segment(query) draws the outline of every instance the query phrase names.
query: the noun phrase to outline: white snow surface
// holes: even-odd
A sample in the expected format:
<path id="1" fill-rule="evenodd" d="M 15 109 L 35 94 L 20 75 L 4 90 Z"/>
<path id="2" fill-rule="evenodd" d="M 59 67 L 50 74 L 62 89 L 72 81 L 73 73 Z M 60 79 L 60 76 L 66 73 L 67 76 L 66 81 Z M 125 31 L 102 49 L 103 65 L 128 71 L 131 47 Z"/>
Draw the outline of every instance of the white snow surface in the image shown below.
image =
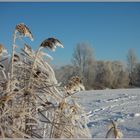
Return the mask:
<path id="1" fill-rule="evenodd" d="M 77 93 L 75 96 L 78 97 L 78 101 L 84 109 L 89 119 L 88 126 L 91 132 L 93 138 L 105 138 L 107 132 L 110 124 L 110 120 L 113 120 L 117 122 L 119 128 L 123 134 L 123 138 L 140 138 L 140 89 L 136 88 L 138 89 L 113 89 L 99 90 L 85 91 Z"/>

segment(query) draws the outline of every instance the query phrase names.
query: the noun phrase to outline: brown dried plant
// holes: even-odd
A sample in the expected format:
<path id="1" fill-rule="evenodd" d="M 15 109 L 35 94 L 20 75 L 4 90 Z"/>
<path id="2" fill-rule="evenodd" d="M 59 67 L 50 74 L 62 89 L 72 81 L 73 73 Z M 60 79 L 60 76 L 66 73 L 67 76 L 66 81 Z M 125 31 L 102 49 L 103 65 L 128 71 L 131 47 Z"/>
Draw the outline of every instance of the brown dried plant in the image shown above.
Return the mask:
<path id="1" fill-rule="evenodd" d="M 17 40 L 21 41 L 21 37 L 28 37 L 33 40 L 33 36 L 29 28 L 25 24 L 21 23 L 21 24 L 16 25 L 16 29 L 14 33 L 11 59 L 7 75 L 11 74 L 3 80 L 1 78 L 0 89 L 1 93 L 0 98 L 0 137 L 5 138 L 74 138 L 91 137 L 89 131 L 87 127 L 86 116 L 81 119 L 81 115 L 85 114 L 84 110 L 77 104 L 74 98 L 71 98 L 73 95 L 67 96 L 66 95 L 67 90 L 60 86 L 56 79 L 54 71 L 51 66 L 47 62 L 48 57 L 44 57 L 45 53 L 41 50 L 44 48 L 48 48 L 53 51 L 58 46 L 63 47 L 62 43 L 57 39 L 53 38 L 49 38 L 43 41 L 36 52 L 28 44 L 24 43 L 24 48 L 20 50 L 15 46 L 17 46 L 16 42 Z M 72 80 L 74 86 L 79 86 L 79 91 L 81 90 L 80 83 L 82 86 L 81 80 L 77 77 Z M 1 64 L 1 70 L 5 69 Z M 73 90 L 73 94 L 77 91 Z M 46 52 L 47 56 L 49 56 Z"/>
<path id="2" fill-rule="evenodd" d="M 76 76 L 72 76 L 74 77 L 71 77 L 67 84 L 65 86 L 66 91 L 68 95 L 75 94 L 73 93 L 77 92 L 81 90 L 85 90 L 85 88 L 80 78 L 81 77 Z"/>
<path id="3" fill-rule="evenodd" d="M 3 45 L 1 43 L 0 45 L 0 56 L 2 53 L 3 49 Z"/>
<path id="4" fill-rule="evenodd" d="M 24 23 L 19 23 L 21 24 L 17 24 L 15 30 L 16 28 L 16 32 L 19 32 L 20 35 L 24 37 L 24 36 L 27 37 L 29 37 L 33 42 L 33 36 L 30 30 Z"/>
<path id="5" fill-rule="evenodd" d="M 118 139 L 122 137 L 123 135 L 121 131 L 117 128 L 117 126 L 116 122 L 112 121 L 111 120 L 111 124 L 109 129 L 106 135 L 106 138 L 111 138 L 112 137 Z"/>

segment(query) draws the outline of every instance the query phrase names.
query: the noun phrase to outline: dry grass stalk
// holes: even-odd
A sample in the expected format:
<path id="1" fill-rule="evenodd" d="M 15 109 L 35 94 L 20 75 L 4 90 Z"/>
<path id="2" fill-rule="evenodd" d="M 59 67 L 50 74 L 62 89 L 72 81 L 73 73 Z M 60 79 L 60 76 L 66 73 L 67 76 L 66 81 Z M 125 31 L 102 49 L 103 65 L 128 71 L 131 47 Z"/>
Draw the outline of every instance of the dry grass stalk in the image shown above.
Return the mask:
<path id="1" fill-rule="evenodd" d="M 1 43 L 0 45 L 0 55 L 2 55 L 3 49 L 3 45 Z"/>
<path id="2" fill-rule="evenodd" d="M 106 135 L 106 138 L 111 138 L 112 137 L 118 139 L 122 137 L 123 135 L 121 131 L 117 128 L 117 124 L 113 121 L 111 121 L 111 125 Z"/>
<path id="3" fill-rule="evenodd" d="M 57 39 L 53 38 L 49 38 L 43 41 L 41 45 L 37 51 L 33 51 L 30 45 L 24 44 L 24 48 L 17 52 L 16 41 L 18 38 L 21 42 L 21 37 L 28 37 L 33 40 L 33 35 L 29 29 L 26 25 L 21 23 L 17 25 L 14 33 L 12 49 L 11 61 L 8 73 L 10 73 L 10 77 L 5 77 L 5 80 L 1 82 L 0 87 L 1 92 L 0 101 L 0 112 L 1 116 L 0 119 L 1 123 L 0 128 L 0 134 L 2 138 L 51 138 L 69 138 L 90 137 L 89 131 L 86 126 L 86 116 L 82 117 L 82 121 L 80 116 L 84 114 L 84 110 L 76 103 L 75 99 L 71 98 L 72 94 L 75 94 L 75 92 L 80 91 L 82 86 L 84 87 L 78 77 L 72 78 L 71 81 L 73 81 L 73 89 L 71 89 L 72 93 L 71 95 L 66 96 L 67 89 L 61 90 L 64 87 L 60 87 L 56 79 L 55 74 L 51 66 L 46 62 L 49 56 L 47 53 L 45 54 L 40 51 L 44 48 L 48 48 L 53 51 L 55 50 L 57 46 L 63 47 L 62 43 Z M 3 68 L 2 64 L 1 66 L 2 70 Z"/>
<path id="4" fill-rule="evenodd" d="M 85 89 L 80 78 L 81 77 L 75 76 L 73 77 L 69 80 L 67 85 L 65 87 L 66 90 L 68 95 L 70 95 L 81 90 L 85 90 Z"/>
<path id="5" fill-rule="evenodd" d="M 16 25 L 16 32 L 19 32 L 20 35 L 24 37 L 24 36 L 27 37 L 29 37 L 33 42 L 33 36 L 30 30 L 24 23 L 19 23 L 21 24 Z"/>

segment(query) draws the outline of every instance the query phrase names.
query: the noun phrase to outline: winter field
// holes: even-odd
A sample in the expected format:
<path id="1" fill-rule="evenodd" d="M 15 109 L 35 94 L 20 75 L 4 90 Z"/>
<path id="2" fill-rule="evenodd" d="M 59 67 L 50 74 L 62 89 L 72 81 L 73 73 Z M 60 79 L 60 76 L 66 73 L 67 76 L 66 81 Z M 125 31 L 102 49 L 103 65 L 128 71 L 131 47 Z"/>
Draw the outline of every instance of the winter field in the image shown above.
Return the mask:
<path id="1" fill-rule="evenodd" d="M 88 126 L 91 132 L 93 138 L 105 138 L 108 128 L 110 124 L 110 120 L 115 120 L 117 123 L 119 128 L 123 134 L 123 138 L 140 138 L 140 89 L 108 89 L 104 90 L 99 90 L 87 91 L 81 92 L 77 94 L 78 100 L 80 103 L 84 108 L 87 113 L 89 120 Z"/>

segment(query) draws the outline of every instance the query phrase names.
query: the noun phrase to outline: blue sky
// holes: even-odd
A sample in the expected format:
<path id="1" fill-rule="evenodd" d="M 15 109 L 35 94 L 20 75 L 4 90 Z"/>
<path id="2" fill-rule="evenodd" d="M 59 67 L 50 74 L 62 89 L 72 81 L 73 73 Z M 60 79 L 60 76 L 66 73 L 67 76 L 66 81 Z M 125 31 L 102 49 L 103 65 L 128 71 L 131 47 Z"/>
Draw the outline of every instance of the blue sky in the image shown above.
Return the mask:
<path id="1" fill-rule="evenodd" d="M 107 2 L 107 3 L 100 2 L 100 3 L 91 2 L 89 3 L 83 2 L 85 3 L 79 2 L 75 3 L 71 2 L 51 2 L 23 3 L 24 2 L 16 3 L 4 3 L 0 2 L 0 10 L 1 8 L 0 17 L 0 41 L 10 52 L 12 43 L 12 34 L 14 30 L 16 24 L 23 22 L 30 28 L 34 36 L 34 42 L 29 41 L 29 39 L 25 39 L 29 45 L 31 45 L 33 49 L 36 49 L 43 40 L 49 37 L 55 37 L 59 39 L 63 44 L 65 48 L 64 49 L 58 48 L 55 53 L 49 53 L 54 57 L 53 64 L 61 65 L 70 63 L 72 56 L 73 50 L 77 43 L 86 42 L 90 44 L 93 48 L 96 60 L 115 60 L 126 61 L 126 56 L 129 48 L 134 48 L 138 57 L 140 56 L 140 3 L 114 3 L 116 2 L 111 3 Z"/>

